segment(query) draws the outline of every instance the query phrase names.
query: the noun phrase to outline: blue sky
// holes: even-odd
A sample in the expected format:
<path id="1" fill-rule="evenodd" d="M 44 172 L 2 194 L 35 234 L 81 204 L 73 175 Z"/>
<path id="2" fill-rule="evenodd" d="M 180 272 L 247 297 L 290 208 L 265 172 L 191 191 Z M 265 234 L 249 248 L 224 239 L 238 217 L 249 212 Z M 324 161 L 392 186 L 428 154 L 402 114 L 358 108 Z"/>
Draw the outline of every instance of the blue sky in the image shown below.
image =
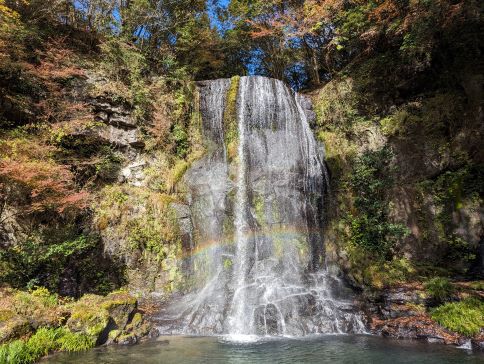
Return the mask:
<path id="1" fill-rule="evenodd" d="M 216 17 L 215 10 L 213 6 L 214 1 L 212 0 L 207 0 L 207 5 L 209 9 L 209 13 L 211 20 L 211 25 L 220 29 L 221 25 Z M 216 0 L 215 2 L 217 6 L 227 7 L 230 2 L 230 0 Z"/>

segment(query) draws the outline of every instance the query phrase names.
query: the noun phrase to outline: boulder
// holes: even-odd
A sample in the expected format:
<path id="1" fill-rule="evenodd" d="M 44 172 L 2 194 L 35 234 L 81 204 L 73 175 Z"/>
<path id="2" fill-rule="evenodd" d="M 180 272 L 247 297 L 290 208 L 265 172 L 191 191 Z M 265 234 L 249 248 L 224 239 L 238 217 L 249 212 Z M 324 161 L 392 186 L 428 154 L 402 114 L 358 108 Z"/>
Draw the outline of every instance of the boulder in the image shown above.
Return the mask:
<path id="1" fill-rule="evenodd" d="M 128 294 L 124 293 L 114 293 L 107 296 L 105 301 L 102 305 L 102 308 L 106 310 L 114 323 L 116 329 L 120 330 L 124 330 L 126 326 L 131 320 L 137 307 L 137 300 Z"/>
<path id="2" fill-rule="evenodd" d="M 96 341 L 96 345 L 101 345 L 106 343 L 117 342 L 117 337 L 126 334 L 125 329 L 135 316 L 135 311 L 137 307 L 137 300 L 126 292 L 115 292 L 105 297 L 94 295 L 85 295 L 73 306 L 71 316 L 67 322 L 67 327 L 73 332 L 81 332 L 91 337 Z"/>

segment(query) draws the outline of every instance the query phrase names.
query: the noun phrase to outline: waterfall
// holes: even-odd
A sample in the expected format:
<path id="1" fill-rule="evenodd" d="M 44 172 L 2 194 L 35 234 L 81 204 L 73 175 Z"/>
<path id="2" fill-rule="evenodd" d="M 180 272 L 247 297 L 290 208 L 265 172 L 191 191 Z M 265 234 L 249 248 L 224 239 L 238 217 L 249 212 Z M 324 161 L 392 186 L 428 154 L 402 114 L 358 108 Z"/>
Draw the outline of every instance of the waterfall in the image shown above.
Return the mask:
<path id="1" fill-rule="evenodd" d="M 237 174 L 235 208 L 235 238 L 236 250 L 234 266 L 234 294 L 232 300 L 232 314 L 229 318 L 229 332 L 233 334 L 248 334 L 248 327 L 251 321 L 244 319 L 248 313 L 246 312 L 247 304 L 247 279 L 249 268 L 249 240 L 247 235 L 250 230 L 248 219 L 247 168 L 247 160 L 245 150 L 246 140 L 245 109 L 243 106 L 239 108 L 237 119 L 238 139 L 238 147 L 237 154 L 238 158 L 237 167 Z M 242 86 L 240 91 L 239 104 L 244 106 L 247 88 L 243 85 L 247 79 L 242 79 Z"/>
<path id="2" fill-rule="evenodd" d="M 198 248 L 191 262 L 195 282 L 193 291 L 172 302 L 161 315 L 160 325 L 164 333 L 255 335 L 287 335 L 298 336 L 320 333 L 349 332 L 364 332 L 364 326 L 352 303 L 353 295 L 343 282 L 326 271 L 322 231 L 324 227 L 324 200 L 328 183 L 328 175 L 323 162 L 324 156 L 311 131 L 301 95 L 296 94 L 280 81 L 262 77 L 242 77 L 239 82 L 236 105 L 237 153 L 236 158 L 227 158 L 226 134 L 228 120 L 223 119 L 229 101 L 226 96 L 231 86 L 231 80 L 206 81 L 199 84 L 203 132 L 207 149 L 205 157 L 195 163 L 185 176 L 193 222 L 195 244 Z"/>

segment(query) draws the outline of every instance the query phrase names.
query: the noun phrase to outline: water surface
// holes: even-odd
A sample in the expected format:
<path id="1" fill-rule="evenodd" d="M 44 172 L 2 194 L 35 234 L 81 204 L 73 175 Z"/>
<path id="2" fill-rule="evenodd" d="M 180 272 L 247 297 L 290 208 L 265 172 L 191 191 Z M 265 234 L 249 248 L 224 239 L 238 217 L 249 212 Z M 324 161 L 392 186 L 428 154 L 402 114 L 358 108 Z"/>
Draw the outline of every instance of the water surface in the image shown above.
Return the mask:
<path id="1" fill-rule="evenodd" d="M 182 364 L 252 364 L 256 363 L 269 364 L 355 363 L 428 364 L 454 363 L 458 364 L 471 363 L 484 363 L 484 354 L 442 345 L 411 341 L 400 341 L 364 335 L 330 335 L 301 339 L 268 339 L 243 343 L 232 342 L 216 337 L 163 337 L 156 341 L 129 347 L 114 347 L 98 348 L 85 353 L 75 354 L 57 354 L 43 361 L 50 364 L 98 364 L 109 363 L 124 364 L 132 363 L 139 364 L 158 363 L 169 364 L 173 363 Z"/>

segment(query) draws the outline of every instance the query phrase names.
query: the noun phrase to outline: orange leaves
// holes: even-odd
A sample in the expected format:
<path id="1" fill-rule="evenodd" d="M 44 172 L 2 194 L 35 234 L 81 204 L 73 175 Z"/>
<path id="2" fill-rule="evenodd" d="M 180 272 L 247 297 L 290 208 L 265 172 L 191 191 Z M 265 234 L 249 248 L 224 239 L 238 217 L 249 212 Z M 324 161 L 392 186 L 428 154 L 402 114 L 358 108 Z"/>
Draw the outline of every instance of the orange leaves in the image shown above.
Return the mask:
<path id="1" fill-rule="evenodd" d="M 0 180 L 4 181 L 3 190 L 9 185 L 9 192 L 2 191 L 3 196 L 16 201 L 9 201 L 15 204 L 26 213 L 53 211 L 62 214 L 86 208 L 89 200 L 89 193 L 85 191 L 78 191 L 74 182 L 74 176 L 68 166 L 58 164 L 50 158 L 52 147 L 41 145 L 32 140 L 25 139 L 2 142 L 1 149 L 3 159 L 0 163 Z M 32 152 L 27 149 L 28 145 L 32 145 Z"/>
<path id="2" fill-rule="evenodd" d="M 295 37 L 302 37 L 308 34 L 315 34 L 322 26 L 331 24 L 338 12 L 342 10 L 344 5 L 344 0 L 306 0 L 304 3 L 284 6 L 280 5 L 279 10 L 274 10 L 258 19 L 247 20 L 253 29 L 250 33 L 252 38 L 259 38 L 271 36 L 285 37 L 287 39 Z M 270 18 L 266 18 L 269 13 Z"/>
<path id="3" fill-rule="evenodd" d="M 377 24 L 388 23 L 400 16 L 402 11 L 399 7 L 394 0 L 383 0 L 369 15 L 369 19 L 377 23 Z"/>

